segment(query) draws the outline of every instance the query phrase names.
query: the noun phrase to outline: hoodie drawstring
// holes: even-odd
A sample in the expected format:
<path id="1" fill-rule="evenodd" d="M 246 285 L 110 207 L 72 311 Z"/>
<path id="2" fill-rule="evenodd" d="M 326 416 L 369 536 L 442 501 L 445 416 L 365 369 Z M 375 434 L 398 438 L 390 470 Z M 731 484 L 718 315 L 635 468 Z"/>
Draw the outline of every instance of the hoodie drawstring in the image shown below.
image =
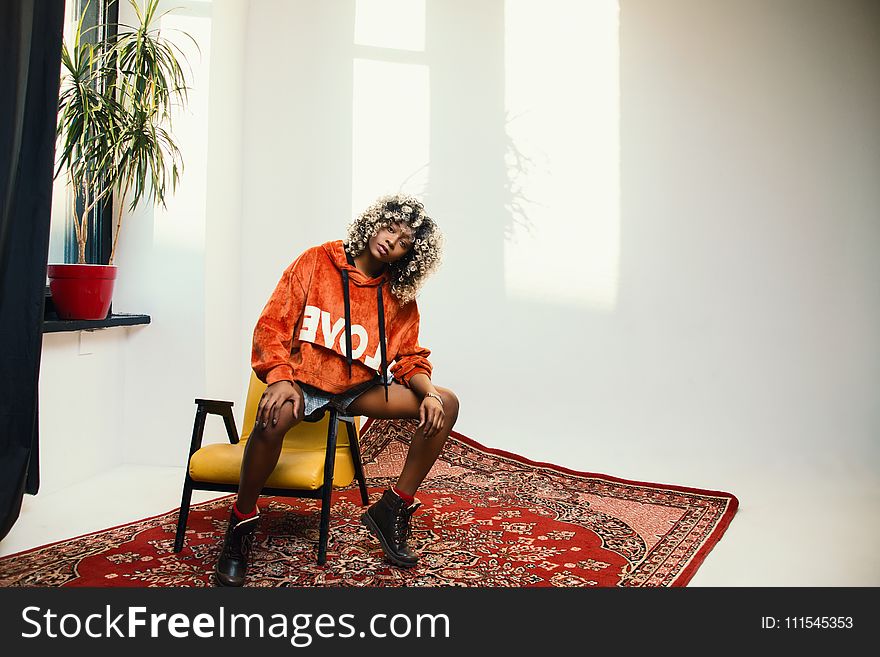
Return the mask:
<path id="1" fill-rule="evenodd" d="M 377 303 L 378 325 L 380 342 L 381 372 L 382 383 L 385 391 L 385 398 L 387 403 L 389 397 L 388 388 L 390 384 L 387 378 L 387 352 L 385 328 L 384 308 L 382 288 L 384 281 L 377 286 Z M 342 269 L 343 291 L 345 323 L 346 357 L 350 378 L 353 358 L 352 351 L 350 306 L 349 273 L 346 269 Z M 346 250 L 346 258 L 349 264 L 354 266 L 353 258 Z"/>
<path id="2" fill-rule="evenodd" d="M 348 270 L 342 270 L 344 306 L 345 322 L 346 357 L 347 361 L 349 378 L 351 378 L 352 360 L 352 348 L 351 331 L 350 308 L 349 283 Z"/>
<path id="3" fill-rule="evenodd" d="M 384 311 L 382 286 L 381 282 L 377 289 L 378 320 L 380 341 L 381 363 L 381 372 L 383 385 L 385 392 L 386 404 L 388 401 L 388 386 L 386 366 L 387 366 L 386 345 Z"/>

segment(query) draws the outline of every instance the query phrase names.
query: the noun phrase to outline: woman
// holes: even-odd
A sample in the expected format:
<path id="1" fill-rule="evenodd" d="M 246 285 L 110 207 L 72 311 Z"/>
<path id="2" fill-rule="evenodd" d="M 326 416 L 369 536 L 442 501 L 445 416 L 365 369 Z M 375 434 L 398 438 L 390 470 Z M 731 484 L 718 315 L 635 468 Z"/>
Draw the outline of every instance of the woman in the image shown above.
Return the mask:
<path id="1" fill-rule="evenodd" d="M 407 544 L 411 516 L 418 507 L 414 494 L 436 460 L 458 416 L 459 402 L 452 390 L 432 385 L 430 351 L 418 344 L 419 316 L 415 296 L 427 277 L 439 268 L 444 237 L 419 200 L 407 194 L 381 197 L 348 227 L 347 240 L 331 241 L 304 251 L 285 271 L 258 320 L 253 335 L 252 366 L 257 376 L 268 385 L 258 407 L 255 427 L 248 440 L 242 462 L 239 489 L 216 570 L 216 579 L 221 585 L 238 586 L 244 584 L 250 548 L 258 517 L 256 503 L 260 492 L 279 459 L 284 434 L 303 419 L 320 417 L 327 406 L 333 405 L 344 415 L 378 418 L 413 418 L 419 420 L 402 472 L 393 486 L 361 516 L 361 521 L 378 539 L 388 560 L 401 567 L 412 567 L 418 559 Z"/>

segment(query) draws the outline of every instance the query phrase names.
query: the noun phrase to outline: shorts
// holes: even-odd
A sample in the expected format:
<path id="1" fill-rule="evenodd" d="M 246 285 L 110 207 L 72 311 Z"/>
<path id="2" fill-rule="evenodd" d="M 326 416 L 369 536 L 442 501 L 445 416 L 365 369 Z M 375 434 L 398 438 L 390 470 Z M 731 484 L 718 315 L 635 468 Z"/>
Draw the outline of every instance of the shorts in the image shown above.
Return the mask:
<path id="1" fill-rule="evenodd" d="M 303 412 L 305 421 L 318 421 L 322 419 L 327 408 L 331 406 L 337 409 L 340 416 L 349 417 L 348 408 L 354 401 L 359 396 L 376 385 L 382 385 L 382 378 L 378 374 L 371 380 L 357 385 L 343 392 L 334 394 L 322 390 L 310 385 L 296 381 L 303 393 L 304 408 Z M 394 379 L 389 378 L 389 383 Z"/>

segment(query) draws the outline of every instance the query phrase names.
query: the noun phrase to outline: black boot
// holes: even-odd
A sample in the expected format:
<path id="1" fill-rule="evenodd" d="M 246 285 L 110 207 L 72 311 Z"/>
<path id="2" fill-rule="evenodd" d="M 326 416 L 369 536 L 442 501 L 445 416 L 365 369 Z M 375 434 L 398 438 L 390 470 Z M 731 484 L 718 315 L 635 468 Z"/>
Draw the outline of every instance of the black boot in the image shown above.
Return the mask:
<path id="1" fill-rule="evenodd" d="M 258 514 L 245 520 L 239 520 L 233 512 L 231 512 L 222 550 L 215 569 L 215 578 L 220 585 L 229 586 L 243 586 L 248 565 L 248 560 L 259 518 Z"/>
<path id="2" fill-rule="evenodd" d="M 411 529 L 410 521 L 413 514 L 419 507 L 421 503 L 416 502 L 409 506 L 400 497 L 390 490 L 385 490 L 381 499 L 372 505 L 368 509 L 361 517 L 361 522 L 379 539 L 386 557 L 393 563 L 404 568 L 415 566 L 418 559 L 417 555 L 411 551 L 407 544 Z"/>

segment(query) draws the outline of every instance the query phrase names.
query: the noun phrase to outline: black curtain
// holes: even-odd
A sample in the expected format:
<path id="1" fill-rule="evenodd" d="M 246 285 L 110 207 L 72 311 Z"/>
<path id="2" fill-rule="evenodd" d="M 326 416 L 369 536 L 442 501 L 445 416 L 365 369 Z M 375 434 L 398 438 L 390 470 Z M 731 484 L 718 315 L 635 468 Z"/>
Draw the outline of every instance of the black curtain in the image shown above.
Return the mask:
<path id="1" fill-rule="evenodd" d="M 38 387 L 54 164 L 55 130 L 60 74 L 60 57 L 65 0 L 0 0 L 0 539 L 6 536 L 19 515 L 23 493 L 36 494 L 39 484 L 37 452 L 38 438 Z"/>

